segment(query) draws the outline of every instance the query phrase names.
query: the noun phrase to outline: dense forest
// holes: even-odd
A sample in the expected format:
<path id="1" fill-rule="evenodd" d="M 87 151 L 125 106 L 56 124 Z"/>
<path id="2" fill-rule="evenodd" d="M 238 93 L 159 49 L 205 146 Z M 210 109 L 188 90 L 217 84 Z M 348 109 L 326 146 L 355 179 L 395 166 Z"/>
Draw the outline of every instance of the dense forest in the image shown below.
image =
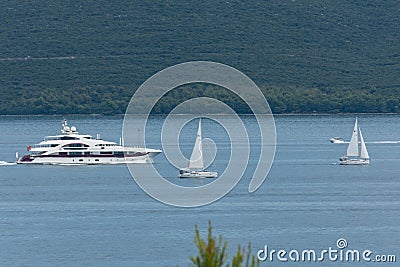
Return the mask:
<path id="1" fill-rule="evenodd" d="M 128 0 L 102 1 L 76 1 L 50 2 L 42 0 L 26 0 L 22 1 L 2 1 L 0 5 L 0 114 L 120 114 L 124 112 L 131 97 L 140 84 L 157 72 L 169 66 L 188 61 L 206 60 L 224 63 L 243 72 L 256 82 L 266 97 L 274 113 L 291 113 L 388 112 L 400 112 L 400 15 L 400 2 L 395 0 L 380 1 L 278 0 L 262 1 L 258 0 L 238 1 L 132 1 Z M 249 113 L 247 107 L 234 95 L 221 88 L 194 85 L 178 88 L 166 95 L 154 108 L 153 113 L 166 113 L 175 105 L 190 97 L 203 96 L 215 97 L 234 107 L 238 112 Z"/>
<path id="2" fill-rule="evenodd" d="M 399 93 L 383 93 L 374 88 L 362 90 L 315 88 L 310 89 L 302 88 L 261 88 L 268 101 L 272 111 L 277 114 L 288 113 L 338 113 L 342 112 L 353 113 L 400 113 Z M 4 94 L 1 99 L 0 114 L 105 114 L 109 115 L 116 114 L 124 114 L 131 95 L 124 93 L 124 88 L 110 87 L 108 88 L 98 88 L 94 90 L 90 88 L 83 88 L 71 90 L 48 89 L 44 90 L 23 90 L 19 92 Z M 153 114 L 167 114 L 177 105 L 190 98 L 204 96 L 222 100 L 237 112 L 243 114 L 251 113 L 246 104 L 238 97 L 229 91 L 213 86 L 194 86 L 175 89 L 163 97 L 154 107 Z"/>

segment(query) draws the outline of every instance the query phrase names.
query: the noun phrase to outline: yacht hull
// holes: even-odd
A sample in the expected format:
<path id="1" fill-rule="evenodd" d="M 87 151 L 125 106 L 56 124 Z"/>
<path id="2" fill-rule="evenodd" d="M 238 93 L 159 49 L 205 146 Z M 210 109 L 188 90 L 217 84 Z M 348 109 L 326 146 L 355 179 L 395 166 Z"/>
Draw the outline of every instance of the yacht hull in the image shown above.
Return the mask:
<path id="1" fill-rule="evenodd" d="M 104 157 L 53 157 L 49 156 L 45 157 L 40 157 L 36 156 L 26 155 L 18 159 L 17 164 L 32 164 L 55 165 L 103 165 L 116 164 L 147 163 L 152 163 L 154 154 L 152 153 L 146 155 L 131 157 L 114 157 L 110 156 Z"/>
<path id="2" fill-rule="evenodd" d="M 183 172 L 179 174 L 179 177 L 182 178 L 215 178 L 219 175 L 218 174 L 217 172 L 201 171 L 192 171 L 188 172 Z"/>
<path id="3" fill-rule="evenodd" d="M 370 160 L 368 159 L 346 159 L 348 160 L 344 160 L 340 161 L 340 165 L 366 165 L 370 164 Z"/>

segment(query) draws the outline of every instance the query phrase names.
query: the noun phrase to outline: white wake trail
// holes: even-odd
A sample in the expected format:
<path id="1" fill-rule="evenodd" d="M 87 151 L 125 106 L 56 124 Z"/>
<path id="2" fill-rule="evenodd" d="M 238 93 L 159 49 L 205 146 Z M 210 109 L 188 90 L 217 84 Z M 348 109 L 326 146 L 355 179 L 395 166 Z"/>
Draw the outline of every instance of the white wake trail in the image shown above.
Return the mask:
<path id="1" fill-rule="evenodd" d="M 18 163 L 14 162 L 10 162 L 0 161 L 0 166 L 4 166 L 15 165 Z"/>

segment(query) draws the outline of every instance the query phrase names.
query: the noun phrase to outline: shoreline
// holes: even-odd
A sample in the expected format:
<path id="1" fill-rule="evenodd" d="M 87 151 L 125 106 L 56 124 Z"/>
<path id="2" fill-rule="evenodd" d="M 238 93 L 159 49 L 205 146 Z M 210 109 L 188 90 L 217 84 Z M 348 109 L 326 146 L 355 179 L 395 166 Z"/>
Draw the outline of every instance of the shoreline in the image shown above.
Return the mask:
<path id="1" fill-rule="evenodd" d="M 40 117 L 44 116 L 49 117 L 70 117 L 74 116 L 79 117 L 83 116 L 96 117 L 118 117 L 120 116 L 124 118 L 125 114 L 0 114 L 0 117 Z M 342 115 L 343 116 L 366 115 L 400 115 L 400 113 L 280 113 L 276 114 L 272 114 L 274 117 L 285 116 L 338 116 Z M 151 114 L 148 116 L 166 116 L 171 114 Z M 242 116 L 254 116 L 254 114 L 236 114 Z M 194 114 L 173 114 L 177 116 L 193 115 Z M 218 115 L 222 116 L 226 115 L 228 116 L 233 114 L 226 114 L 222 113 L 220 114 L 212 114 L 214 115 Z M 140 116 L 144 116 L 148 114 L 135 114 Z M 202 114 L 205 115 L 211 115 L 209 114 Z M 264 113 L 260 115 L 265 115 Z"/>

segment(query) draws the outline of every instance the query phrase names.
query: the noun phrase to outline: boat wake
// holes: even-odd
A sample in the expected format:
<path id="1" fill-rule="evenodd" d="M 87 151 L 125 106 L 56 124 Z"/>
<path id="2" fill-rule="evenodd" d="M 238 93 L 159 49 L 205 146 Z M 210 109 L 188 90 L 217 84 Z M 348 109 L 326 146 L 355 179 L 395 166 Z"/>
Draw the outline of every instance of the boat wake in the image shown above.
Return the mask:
<path id="1" fill-rule="evenodd" d="M 365 142 L 368 143 L 383 144 L 400 144 L 400 141 L 374 141 L 370 142 Z"/>
<path id="2" fill-rule="evenodd" d="M 14 162 L 10 162 L 0 161 L 0 166 L 6 166 L 15 165 L 18 163 Z"/>
<path id="3" fill-rule="evenodd" d="M 366 142 L 364 143 L 371 144 L 400 144 L 400 141 L 368 141 L 370 142 Z M 345 141 L 341 142 L 333 143 L 335 144 L 348 144 L 351 142 Z"/>

